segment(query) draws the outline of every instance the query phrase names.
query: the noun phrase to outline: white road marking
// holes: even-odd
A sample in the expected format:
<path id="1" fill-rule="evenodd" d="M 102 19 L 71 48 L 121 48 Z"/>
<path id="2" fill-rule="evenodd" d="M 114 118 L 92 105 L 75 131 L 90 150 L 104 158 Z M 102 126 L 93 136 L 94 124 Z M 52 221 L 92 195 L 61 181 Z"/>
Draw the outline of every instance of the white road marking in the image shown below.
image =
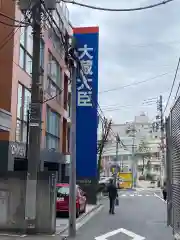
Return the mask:
<path id="1" fill-rule="evenodd" d="M 123 228 L 121 228 L 116 230 L 115 230 L 107 233 L 103 235 L 96 237 L 95 236 L 95 240 L 107 240 L 108 238 L 120 233 L 123 233 L 129 237 L 133 239 L 131 240 L 145 240 L 145 237 L 143 237 L 134 233 L 135 232 L 132 232 Z"/>
<path id="2" fill-rule="evenodd" d="M 158 195 L 155 193 L 154 192 L 154 196 L 158 198 L 164 202 L 165 204 L 166 202 L 166 201 Z"/>
<path id="3" fill-rule="evenodd" d="M 156 194 L 151 195 L 153 194 L 142 194 L 136 193 L 134 194 L 122 194 L 118 197 L 154 197 L 155 195 Z M 158 195 L 157 194 L 157 196 L 158 196 Z"/>
<path id="4" fill-rule="evenodd" d="M 76 223 L 76 230 L 80 229 L 83 225 L 87 223 L 88 221 L 98 213 L 105 207 L 103 205 L 101 206 L 95 210 L 90 213 L 88 214 L 90 215 L 85 216 L 83 220 L 82 218 L 82 221 Z M 68 229 L 62 234 L 61 233 L 62 231 L 56 233 L 56 235 L 57 235 L 61 234 L 61 236 L 67 236 L 68 234 Z"/>
<path id="5" fill-rule="evenodd" d="M 20 235 L 12 234 L 4 233 L 0 233 L 0 236 L 15 237 L 23 238 L 27 236 L 28 235 Z"/>
<path id="6" fill-rule="evenodd" d="M 140 191 L 138 192 L 143 191 L 146 189 L 142 188 L 137 188 L 136 191 Z"/>

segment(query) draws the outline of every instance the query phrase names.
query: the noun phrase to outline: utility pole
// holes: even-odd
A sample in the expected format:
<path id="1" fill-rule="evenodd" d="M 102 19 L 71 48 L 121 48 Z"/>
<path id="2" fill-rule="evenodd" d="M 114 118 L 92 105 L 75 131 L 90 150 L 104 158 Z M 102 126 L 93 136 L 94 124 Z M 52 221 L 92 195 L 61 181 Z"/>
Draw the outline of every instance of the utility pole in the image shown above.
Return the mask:
<path id="1" fill-rule="evenodd" d="M 29 141 L 29 128 L 30 116 L 30 112 L 28 108 L 27 113 L 27 124 L 26 139 L 26 146 L 25 159 L 28 160 L 28 155 Z"/>
<path id="2" fill-rule="evenodd" d="M 161 95 L 159 100 L 159 104 L 160 118 L 160 123 L 161 139 L 161 167 L 160 169 L 161 173 L 160 171 L 161 177 L 161 185 L 162 187 L 165 175 L 165 153 L 164 138 L 164 125 L 163 110 L 162 99 L 162 95 Z"/>
<path id="3" fill-rule="evenodd" d="M 76 234 L 76 92 L 77 72 L 77 62 L 73 60 L 70 60 L 71 64 L 72 72 L 71 77 L 72 75 L 71 95 L 71 126 L 70 145 L 70 151 L 71 155 L 70 166 L 70 174 L 69 178 L 70 184 L 69 205 L 69 237 L 71 238 L 75 238 Z"/>
<path id="4" fill-rule="evenodd" d="M 119 148 L 119 144 L 120 138 L 119 140 L 119 136 L 117 133 L 116 140 L 116 165 L 115 169 L 114 182 L 114 183 L 116 187 L 117 177 L 117 170 L 118 172 L 117 164 L 118 160 Z"/>
<path id="5" fill-rule="evenodd" d="M 33 29 L 33 48 L 32 71 L 32 80 L 31 95 L 30 118 L 29 128 L 30 126 L 29 138 L 28 164 L 27 182 L 26 191 L 26 197 L 25 216 L 27 223 L 27 231 L 35 232 L 36 226 L 36 203 L 37 181 L 37 176 L 39 168 L 40 162 L 40 153 L 41 131 L 41 103 L 40 84 L 39 80 L 40 74 L 40 49 L 41 27 L 41 2 L 37 0 L 32 7 Z"/>
<path id="6" fill-rule="evenodd" d="M 133 131 L 133 133 L 132 140 L 133 138 L 132 147 L 132 187 L 136 187 L 136 181 L 135 176 L 136 172 L 134 171 L 136 171 L 135 160 L 135 135 Z"/>
<path id="7" fill-rule="evenodd" d="M 98 155 L 98 173 L 97 171 L 98 180 L 100 180 L 100 172 L 102 160 L 102 156 L 104 148 L 108 140 L 109 133 L 111 128 L 112 120 L 108 121 L 108 119 L 104 118 L 104 121 L 102 121 L 102 135 L 98 145 L 98 149 L 97 149 L 99 157 Z"/>
<path id="8" fill-rule="evenodd" d="M 131 165 L 132 171 L 132 187 L 136 187 L 136 183 L 137 171 L 137 165 L 135 161 L 135 136 L 136 130 L 133 122 L 133 125 L 132 125 L 130 130 L 132 138 L 132 167 Z"/>

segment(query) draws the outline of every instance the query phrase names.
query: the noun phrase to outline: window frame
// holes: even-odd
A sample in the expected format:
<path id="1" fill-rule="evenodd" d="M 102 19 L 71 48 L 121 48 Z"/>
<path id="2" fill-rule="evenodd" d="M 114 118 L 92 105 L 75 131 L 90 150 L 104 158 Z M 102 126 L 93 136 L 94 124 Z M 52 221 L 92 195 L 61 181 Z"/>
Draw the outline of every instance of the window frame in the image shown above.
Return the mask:
<path id="1" fill-rule="evenodd" d="M 33 45 L 33 39 L 32 42 L 32 50 L 31 52 L 28 48 L 29 27 L 28 25 L 27 27 L 23 28 L 23 33 L 22 31 L 21 36 L 24 35 L 22 40 L 22 37 L 20 40 L 19 60 L 19 65 L 28 75 L 32 76 L 32 63 Z M 41 38 L 40 45 L 40 66 L 41 70 L 44 70 L 44 54 L 45 44 L 43 38 Z M 27 58 L 30 58 L 31 60 L 31 64 L 30 68 L 31 68 L 30 72 L 27 71 Z M 21 49 L 23 52 L 23 65 L 22 67 L 20 63 L 21 55 Z"/>
<path id="2" fill-rule="evenodd" d="M 29 89 L 19 82 L 18 83 L 18 90 L 17 89 L 18 93 L 19 93 L 19 87 L 21 86 L 22 93 L 21 98 L 21 103 L 20 116 L 18 116 L 18 105 L 17 103 L 16 120 L 16 128 L 15 141 L 17 142 L 21 142 L 25 143 L 26 141 L 26 136 L 25 132 L 27 133 L 27 129 L 26 130 L 26 131 L 23 129 L 27 128 L 27 122 L 27 117 L 25 117 L 25 109 L 29 110 L 28 109 L 28 105 L 26 108 L 25 106 L 26 102 L 25 104 L 25 92 L 27 91 L 31 93 L 31 91 Z M 19 136 L 18 138 L 17 132 L 18 122 L 19 124 Z M 19 102 L 19 98 L 18 96 L 18 100 Z"/>
<path id="3" fill-rule="evenodd" d="M 59 89 L 62 89 L 62 79 L 63 81 L 62 73 L 62 69 L 59 63 L 50 51 L 48 51 L 48 74 L 47 72 L 48 78 L 49 78 L 56 84 Z M 54 81 L 54 78 L 52 76 L 52 63 L 55 63 L 56 69 L 56 78 Z"/>
<path id="4" fill-rule="evenodd" d="M 60 126 L 61 122 L 61 118 L 60 114 L 55 111 L 47 105 L 46 108 L 46 148 L 51 149 L 48 145 L 49 145 L 49 140 L 51 139 L 55 139 L 53 140 L 57 141 L 57 146 L 54 148 L 57 150 L 61 149 L 60 148 L 60 134 L 61 128 Z M 55 124 L 55 131 L 57 130 L 57 134 L 50 129 L 50 124 Z M 51 123 L 49 122 L 53 119 L 54 122 L 54 118 L 55 116 L 55 122 Z M 50 114 L 52 115 L 49 115 Z M 54 116 L 53 115 L 54 113 Z"/>
<path id="5" fill-rule="evenodd" d="M 21 44 L 20 45 L 19 60 L 19 65 L 28 75 L 32 76 L 32 57 L 28 52 L 25 47 Z M 27 64 L 27 56 L 30 60 L 31 58 L 31 72 L 28 72 L 27 70 L 27 66 L 26 68 Z M 20 61 L 21 57 L 20 55 L 21 53 L 21 48 L 23 52 L 23 59 L 24 57 L 23 62 L 23 66 L 20 65 Z"/>
<path id="6" fill-rule="evenodd" d="M 46 90 L 49 96 L 55 99 L 59 102 L 61 102 L 61 93 L 62 89 L 61 91 L 60 87 L 58 87 L 54 81 L 48 76 L 47 79 L 47 88 Z M 53 94 L 51 91 L 51 86 L 53 86 L 55 88 L 56 92 L 56 94 Z"/>

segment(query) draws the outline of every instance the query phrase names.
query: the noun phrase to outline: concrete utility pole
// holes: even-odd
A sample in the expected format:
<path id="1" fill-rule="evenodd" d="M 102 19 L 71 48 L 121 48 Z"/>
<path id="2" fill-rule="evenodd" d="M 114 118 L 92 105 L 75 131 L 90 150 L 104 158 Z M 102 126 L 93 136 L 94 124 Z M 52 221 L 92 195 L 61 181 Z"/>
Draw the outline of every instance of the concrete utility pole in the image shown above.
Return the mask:
<path id="1" fill-rule="evenodd" d="M 98 147 L 97 151 L 99 156 L 98 157 L 98 173 L 97 171 L 98 180 L 100 180 L 100 176 L 101 162 L 102 164 L 101 160 L 104 148 L 108 140 L 108 138 L 110 131 L 112 123 L 112 120 L 108 121 L 108 119 L 104 118 L 104 121 L 102 121 L 102 135 L 100 141 L 98 145 Z"/>
<path id="2" fill-rule="evenodd" d="M 29 126 L 30 116 L 30 112 L 28 108 L 27 113 L 27 124 L 26 139 L 26 146 L 25 159 L 28 160 L 28 155 L 29 141 Z"/>
<path id="3" fill-rule="evenodd" d="M 159 103 L 160 118 L 160 122 L 161 138 L 161 169 L 160 167 L 161 174 L 160 172 L 161 176 L 161 185 L 162 187 L 165 175 L 165 153 L 164 138 L 164 121 L 162 101 L 162 96 L 160 96 Z"/>
<path id="4" fill-rule="evenodd" d="M 134 147 L 135 143 L 135 135 L 133 135 L 132 151 L 132 187 L 136 187 L 136 181 L 135 177 L 136 173 L 135 158 L 135 145 Z"/>
<path id="5" fill-rule="evenodd" d="M 77 65 L 76 61 L 71 61 L 72 69 L 72 74 L 71 97 L 71 125 L 70 150 L 71 155 L 70 166 L 70 174 L 69 178 L 70 184 L 69 205 L 69 236 L 70 238 L 74 238 L 76 235 L 76 91 L 77 71 Z"/>
<path id="6" fill-rule="evenodd" d="M 116 164 L 114 178 L 114 183 L 116 187 L 117 178 L 117 174 L 118 170 L 117 165 L 118 159 L 119 149 L 119 145 L 120 139 L 118 134 L 117 133 L 116 140 Z"/>
<path id="7" fill-rule="evenodd" d="M 40 161 L 40 154 L 41 132 L 41 103 L 40 84 L 39 80 L 40 72 L 40 49 L 41 27 L 41 4 L 39 0 L 32 6 L 33 30 L 33 48 L 32 71 L 32 81 L 31 96 L 30 119 L 29 128 L 30 126 L 29 139 L 28 165 L 26 196 L 25 217 L 27 221 L 27 228 L 30 231 L 35 231 L 36 225 L 36 202 L 37 180 L 37 174 L 39 169 Z"/>
<path id="8" fill-rule="evenodd" d="M 132 170 L 132 187 L 136 187 L 136 182 L 137 178 L 136 180 L 137 174 L 137 165 L 135 161 L 135 132 L 136 132 L 134 124 L 133 125 L 131 129 L 132 135 L 131 134 L 133 142 L 132 143 L 132 168 L 131 166 Z"/>

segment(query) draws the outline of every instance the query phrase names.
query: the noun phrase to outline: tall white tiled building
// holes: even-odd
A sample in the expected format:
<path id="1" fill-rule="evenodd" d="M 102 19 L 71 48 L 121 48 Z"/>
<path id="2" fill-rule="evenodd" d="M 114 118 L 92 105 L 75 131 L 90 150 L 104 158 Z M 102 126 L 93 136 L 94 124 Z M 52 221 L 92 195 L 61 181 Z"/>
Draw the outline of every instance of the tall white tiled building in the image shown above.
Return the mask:
<path id="1" fill-rule="evenodd" d="M 132 166 L 132 149 L 134 145 L 135 158 L 137 169 L 140 175 L 143 164 L 142 155 L 139 148 L 142 144 L 142 141 L 146 147 L 146 151 L 148 151 L 149 155 L 144 161 L 145 165 L 147 164 L 147 160 L 151 162 L 151 173 L 158 175 L 160 174 L 160 160 L 159 156 L 160 146 L 160 132 L 153 131 L 152 122 L 143 112 L 139 116 L 135 116 L 134 121 L 130 122 L 127 122 L 123 124 L 113 124 L 112 129 L 115 134 L 119 134 L 121 140 L 121 144 L 119 145 L 118 154 L 118 158 L 116 161 L 116 140 L 114 134 L 109 135 L 109 141 L 105 147 L 103 156 L 102 161 L 104 169 L 104 174 L 109 176 L 110 166 L 115 162 L 125 171 L 130 171 Z"/>

